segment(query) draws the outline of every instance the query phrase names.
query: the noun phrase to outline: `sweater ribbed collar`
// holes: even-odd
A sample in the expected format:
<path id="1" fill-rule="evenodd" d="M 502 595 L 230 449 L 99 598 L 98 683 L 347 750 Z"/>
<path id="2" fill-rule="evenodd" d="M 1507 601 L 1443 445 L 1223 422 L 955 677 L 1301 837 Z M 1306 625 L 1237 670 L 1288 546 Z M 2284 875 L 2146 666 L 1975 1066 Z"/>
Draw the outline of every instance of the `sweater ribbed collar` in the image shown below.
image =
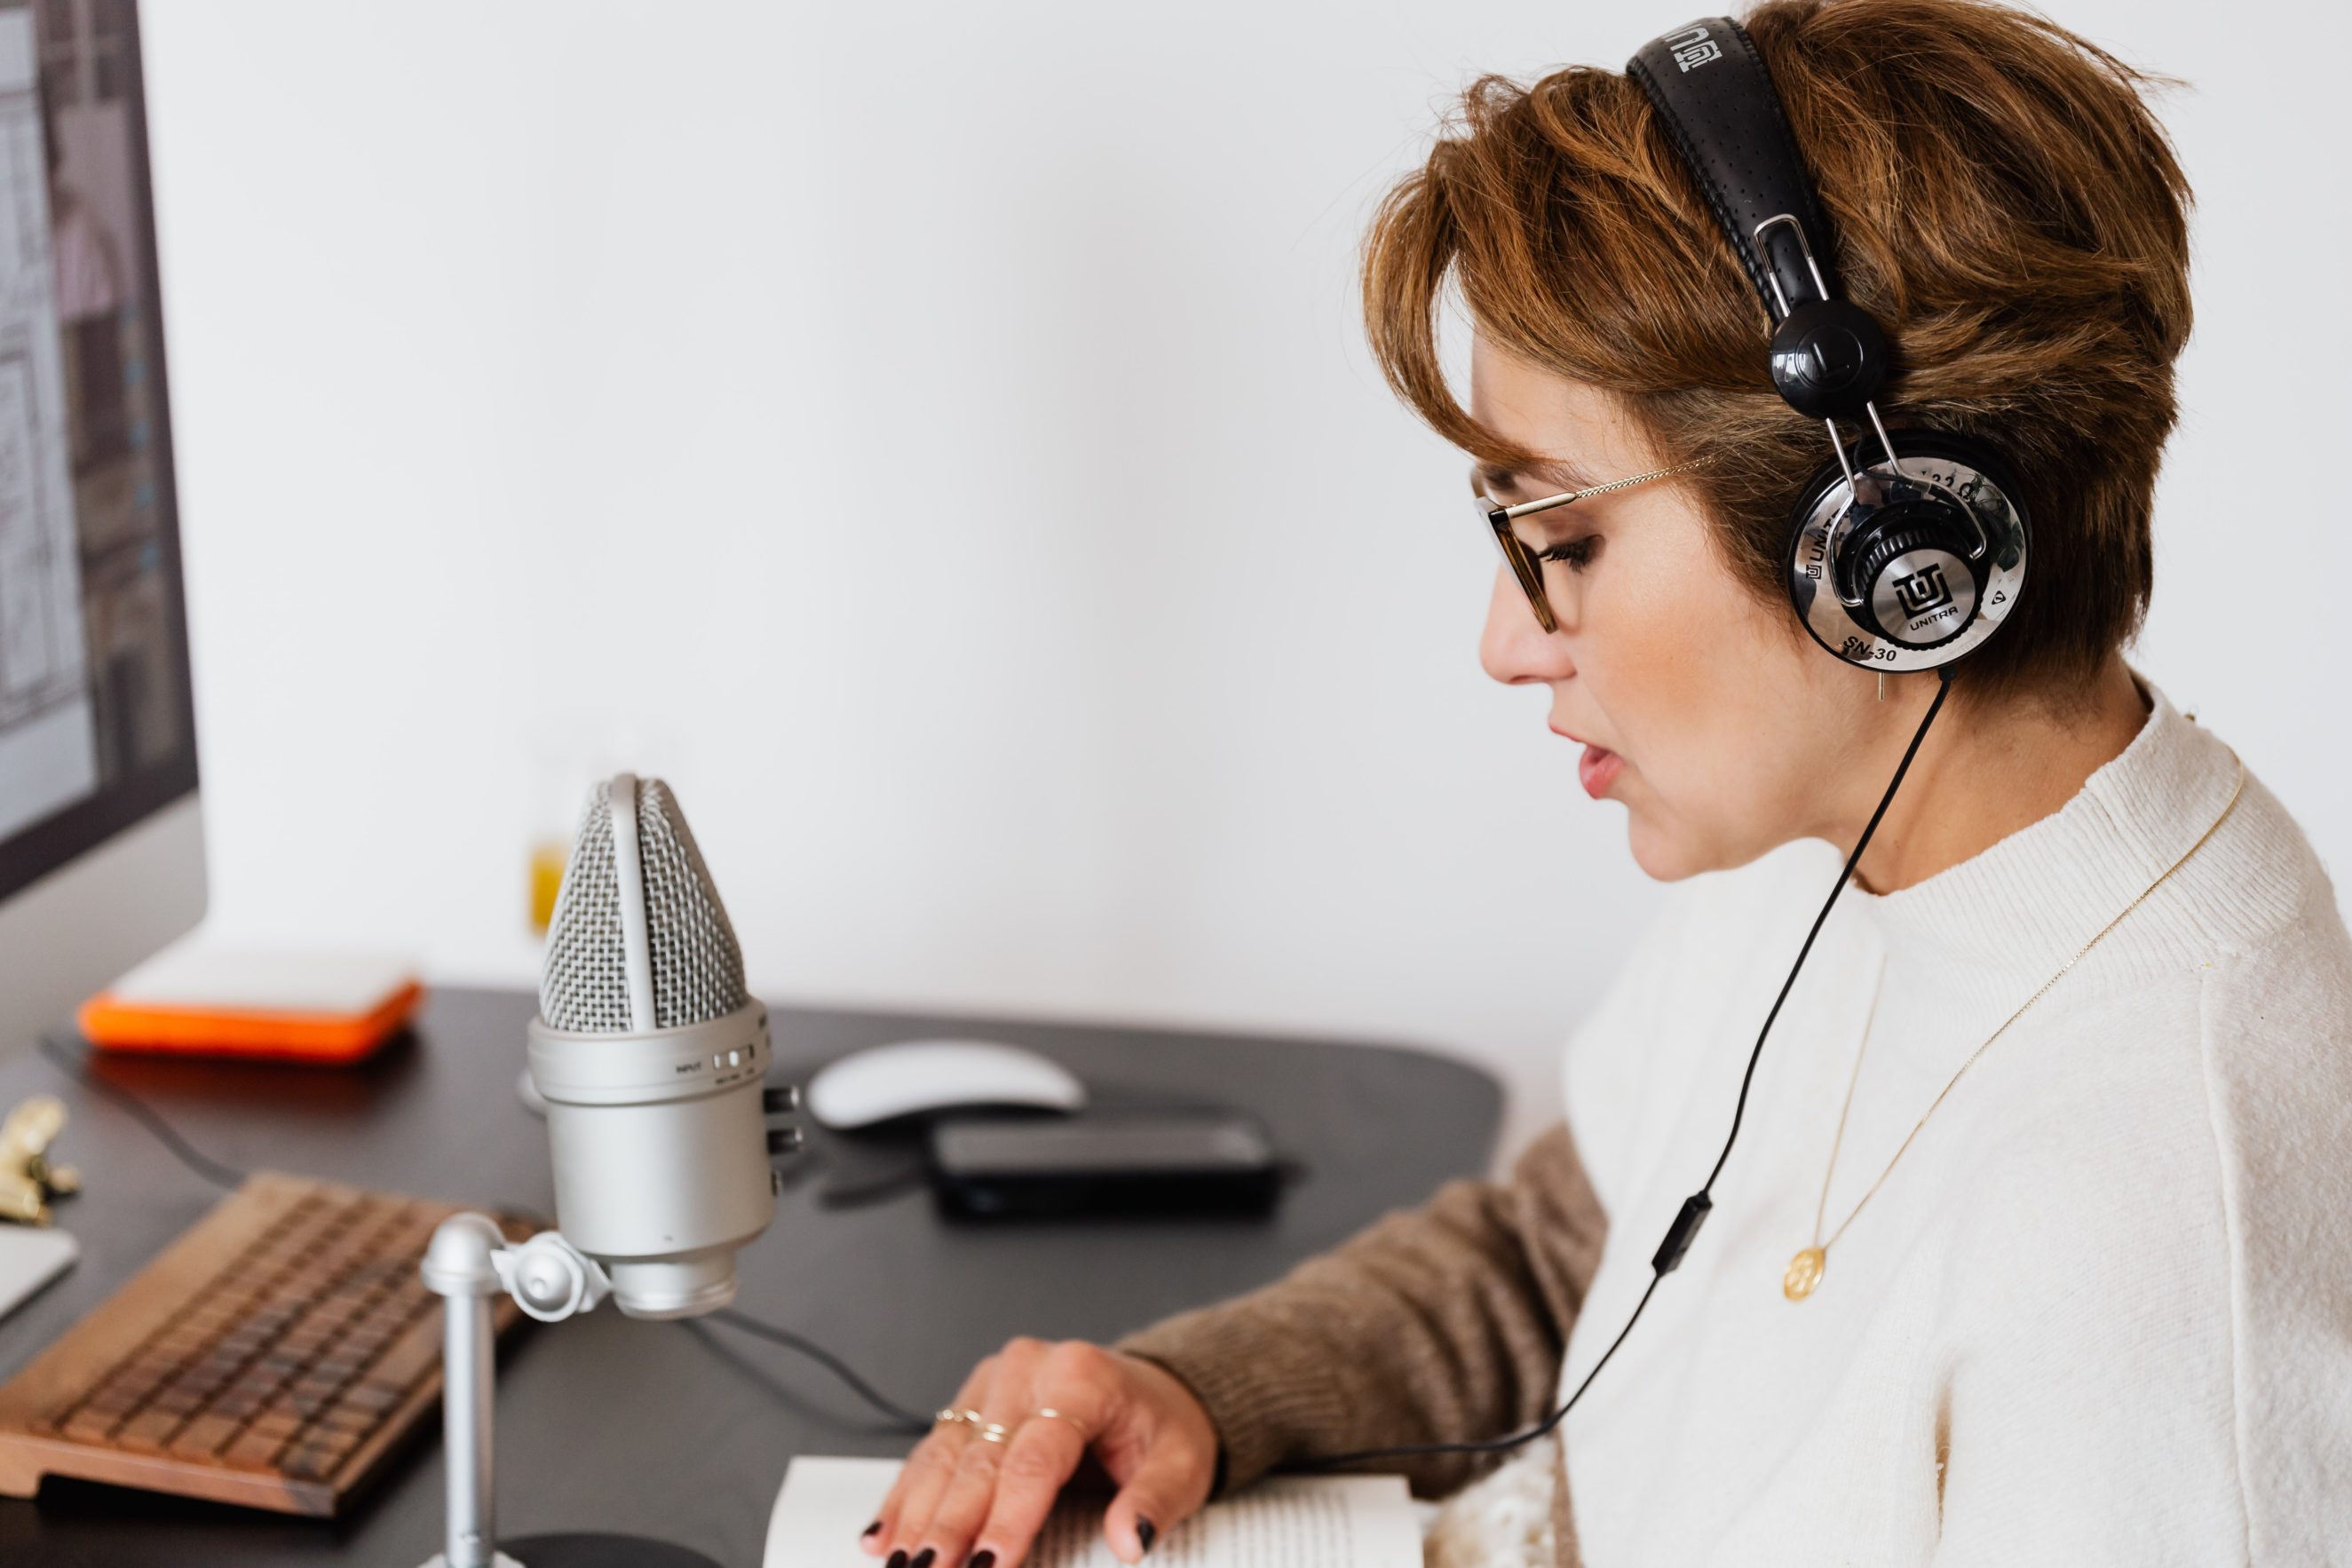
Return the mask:
<path id="1" fill-rule="evenodd" d="M 2174 708 L 2159 689 L 2133 672 L 2150 709 L 2138 733 L 2124 751 L 2096 770 L 2066 805 L 1959 864 L 1891 894 L 1876 895 L 1853 886 L 1843 896 L 1884 943 L 1887 987 L 1915 994 L 1925 984 L 1952 1024 L 1990 1027 L 2031 995 L 2203 835 L 2229 801 L 2239 768 L 2229 748 Z M 2112 973 L 2174 961 L 2197 949 L 2200 931 L 2195 900 L 2173 897 L 2179 875 L 2103 939 L 2098 952 Z"/>

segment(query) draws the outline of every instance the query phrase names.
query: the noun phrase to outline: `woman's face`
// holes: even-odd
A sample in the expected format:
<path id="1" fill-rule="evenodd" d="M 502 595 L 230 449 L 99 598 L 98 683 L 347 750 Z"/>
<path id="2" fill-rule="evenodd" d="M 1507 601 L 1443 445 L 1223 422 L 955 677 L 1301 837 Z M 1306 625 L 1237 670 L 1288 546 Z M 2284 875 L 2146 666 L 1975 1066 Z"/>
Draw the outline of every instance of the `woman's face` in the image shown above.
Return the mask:
<path id="1" fill-rule="evenodd" d="M 1697 500 L 1677 479 L 1662 479 L 1520 519 L 1522 539 L 1569 547 L 1581 559 L 1543 566 L 1558 632 L 1545 634 L 1513 574 L 1499 563 L 1480 649 L 1483 667 L 1497 681 L 1549 688 L 1551 730 L 1588 747 L 1580 770 L 1587 792 L 1627 807 L 1631 850 L 1646 874 L 1664 881 L 1743 864 L 1792 837 L 1822 836 L 1845 800 L 1837 765 L 1871 726 L 1872 677 L 1823 654 L 1804 635 L 1786 605 L 1764 605 L 1728 571 Z M 1608 394 L 1526 364 L 1479 338 L 1473 352 L 1472 414 L 1488 428 L 1557 460 L 1560 472 L 1480 476 L 1481 489 L 1510 503 L 1664 467 Z"/>

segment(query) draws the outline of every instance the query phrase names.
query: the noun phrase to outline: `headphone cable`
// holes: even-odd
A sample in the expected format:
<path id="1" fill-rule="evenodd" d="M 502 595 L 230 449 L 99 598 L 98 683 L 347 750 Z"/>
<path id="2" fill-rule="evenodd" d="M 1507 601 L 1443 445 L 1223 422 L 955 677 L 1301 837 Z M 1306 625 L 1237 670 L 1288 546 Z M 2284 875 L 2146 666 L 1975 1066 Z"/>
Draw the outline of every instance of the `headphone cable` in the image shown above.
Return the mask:
<path id="1" fill-rule="evenodd" d="M 1286 1468 L 1315 1471 L 1377 1459 L 1507 1452 L 1545 1436 L 1559 1426 L 1632 1331 L 1664 1277 L 1677 1268 L 1712 1207 L 1711 1190 L 1736 1142 L 1764 1042 L 1835 902 L 1847 886 L 1949 692 L 1954 666 L 1940 667 L 1937 691 L 1885 790 L 1808 933 L 1750 1050 L 1728 1134 L 1702 1189 L 1686 1199 L 1652 1259 L 1654 1275 L 1627 1321 L 1566 1401 L 1531 1427 L 1496 1438 L 1393 1446 L 1357 1450 L 1295 1461 Z"/>

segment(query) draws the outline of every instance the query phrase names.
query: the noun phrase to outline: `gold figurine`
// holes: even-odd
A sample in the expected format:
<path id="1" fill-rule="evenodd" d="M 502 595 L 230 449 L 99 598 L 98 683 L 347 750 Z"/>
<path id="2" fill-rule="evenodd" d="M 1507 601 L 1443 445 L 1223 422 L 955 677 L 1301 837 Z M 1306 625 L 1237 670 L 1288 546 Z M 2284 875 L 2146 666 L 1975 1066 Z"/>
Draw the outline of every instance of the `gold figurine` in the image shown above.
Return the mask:
<path id="1" fill-rule="evenodd" d="M 68 1119 L 65 1105 L 54 1096 L 37 1095 L 17 1106 L 0 1125 L 0 1219 L 41 1226 L 50 1224 L 49 1199 L 71 1194 L 80 1187 L 79 1174 L 71 1167 L 52 1163 L 49 1152 Z"/>

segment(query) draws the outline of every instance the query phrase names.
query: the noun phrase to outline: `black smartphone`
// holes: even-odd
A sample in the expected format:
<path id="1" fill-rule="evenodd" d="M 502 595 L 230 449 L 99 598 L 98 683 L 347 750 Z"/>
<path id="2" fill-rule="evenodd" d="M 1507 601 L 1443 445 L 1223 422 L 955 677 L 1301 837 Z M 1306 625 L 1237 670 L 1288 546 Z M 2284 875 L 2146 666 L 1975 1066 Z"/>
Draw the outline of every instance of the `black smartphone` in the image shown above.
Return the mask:
<path id="1" fill-rule="evenodd" d="M 1255 1119 L 1231 1111 L 1096 1111 L 1050 1120 L 941 1120 L 929 1131 L 934 1191 L 943 1210 L 959 1217 L 1034 1217 L 1112 1215 L 1262 1214 L 1272 1207 L 1280 1191 L 1282 1170 L 1268 1135 Z"/>

